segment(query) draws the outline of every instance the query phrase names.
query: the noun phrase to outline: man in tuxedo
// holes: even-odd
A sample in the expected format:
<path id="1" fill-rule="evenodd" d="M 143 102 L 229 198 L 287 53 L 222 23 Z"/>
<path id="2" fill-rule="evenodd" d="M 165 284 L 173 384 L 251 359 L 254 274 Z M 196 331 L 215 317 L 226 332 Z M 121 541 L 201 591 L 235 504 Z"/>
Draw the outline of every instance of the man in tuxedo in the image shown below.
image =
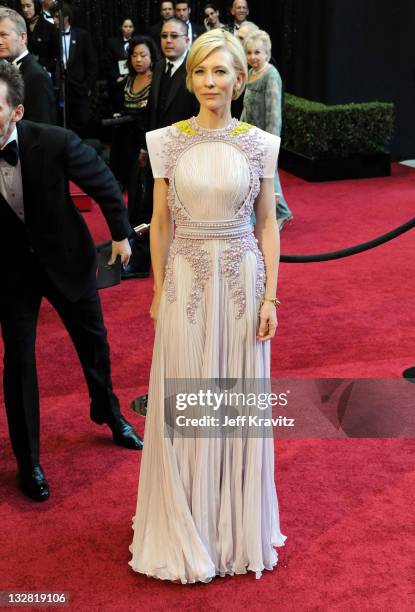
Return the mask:
<path id="1" fill-rule="evenodd" d="M 231 33 L 235 34 L 239 29 L 245 22 L 249 14 L 249 9 L 247 0 L 233 0 L 230 11 L 233 20 L 228 27 L 228 29 Z"/>
<path id="2" fill-rule="evenodd" d="M 135 30 L 133 22 L 129 17 L 122 22 L 120 35 L 109 39 L 107 44 L 106 57 L 106 67 L 109 89 L 109 95 L 114 113 L 117 109 L 118 91 L 118 85 L 125 77 L 128 73 L 128 69 L 124 65 L 127 58 L 127 52 L 129 44 Z"/>
<path id="3" fill-rule="evenodd" d="M 161 49 L 160 38 L 162 27 L 165 21 L 169 19 L 174 16 L 174 2 L 169 0 L 160 2 L 160 14 L 161 18 L 160 21 L 148 28 L 148 34 L 154 41 L 157 45 L 159 49 Z"/>
<path id="4" fill-rule="evenodd" d="M 39 462 L 39 403 L 35 355 L 36 326 L 42 298 L 46 297 L 59 314 L 75 346 L 83 369 L 91 400 L 90 416 L 95 423 L 108 425 L 117 444 L 132 449 L 142 448 L 142 441 L 121 414 L 118 400 L 112 389 L 109 351 L 100 303 L 96 288 L 96 250 L 86 225 L 69 196 L 68 180 L 73 181 L 98 202 L 109 226 L 113 240 L 111 263 L 119 256 L 122 262 L 127 263 L 131 252 L 127 238 L 131 230 L 118 185 L 106 165 L 89 146 L 83 144 L 75 133 L 58 127 L 23 121 L 23 81 L 16 67 L 0 61 L 0 243 L 4 258 L 13 257 L 2 269 L 0 304 L 0 321 L 4 347 L 4 395 L 11 442 L 18 466 L 21 490 L 36 502 L 49 498 L 49 486 Z"/>
<path id="5" fill-rule="evenodd" d="M 187 33 L 187 25 L 181 20 L 174 17 L 164 22 L 161 33 L 161 45 L 164 58 L 156 63 L 153 74 L 148 104 L 148 122 L 147 131 L 167 126 L 191 117 L 198 112 L 199 106 L 196 97 L 188 91 L 186 85 L 186 59 L 189 47 L 189 39 Z M 131 260 L 124 273 L 124 278 L 138 274 L 142 275 L 150 271 L 150 255 L 148 234 L 134 240 Z M 145 140 L 142 141 L 139 159 L 140 166 L 147 166 L 147 188 L 144 200 L 144 209 L 141 214 L 142 222 L 150 222 L 152 214 L 152 206 L 153 178 L 151 172 Z"/>
<path id="6" fill-rule="evenodd" d="M 65 79 L 66 87 L 66 110 L 67 126 L 80 134 L 89 122 L 89 99 L 95 85 L 98 69 L 95 53 L 89 33 L 81 28 L 72 26 L 72 8 L 64 3 L 62 11 L 64 32 L 60 33 L 61 64 Z M 51 10 L 56 27 L 60 29 L 61 13 L 59 7 L 55 5 Z"/>
<path id="7" fill-rule="evenodd" d="M 190 17 L 191 11 L 190 2 L 186 0 L 187 1 L 181 1 L 175 2 L 175 14 L 176 18 L 181 20 L 188 25 L 188 37 L 191 45 L 196 38 L 206 31 L 204 28 L 198 24 L 190 22 Z"/>
<path id="8" fill-rule="evenodd" d="M 41 0 L 42 12 L 42 16 L 44 19 L 54 25 L 54 21 L 52 16 L 50 12 L 51 8 L 53 8 L 55 4 L 55 0 Z"/>
<path id="9" fill-rule="evenodd" d="M 157 63 L 154 69 L 148 105 L 149 109 L 149 125 L 147 129 L 151 130 L 167 126 L 192 116 L 198 112 L 198 104 L 195 96 L 188 91 L 186 85 L 186 59 L 189 47 L 189 42 L 187 25 L 181 20 L 176 18 L 172 18 L 164 22 L 161 33 L 161 45 L 164 58 Z"/>
<path id="10" fill-rule="evenodd" d="M 0 58 L 14 63 L 19 69 L 23 78 L 25 87 L 25 97 L 24 102 L 26 118 L 32 121 L 51 124 L 56 124 L 56 101 L 51 79 L 46 71 L 40 65 L 27 49 L 27 31 L 25 21 L 21 15 L 11 9 L 0 7 Z"/>

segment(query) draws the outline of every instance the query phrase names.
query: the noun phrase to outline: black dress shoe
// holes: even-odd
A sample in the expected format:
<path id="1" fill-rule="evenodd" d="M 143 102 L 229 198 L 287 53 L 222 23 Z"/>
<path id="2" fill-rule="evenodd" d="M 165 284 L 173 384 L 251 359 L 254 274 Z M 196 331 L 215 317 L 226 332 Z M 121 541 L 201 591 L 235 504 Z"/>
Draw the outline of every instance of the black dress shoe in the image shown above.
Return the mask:
<path id="1" fill-rule="evenodd" d="M 143 447 L 143 441 L 138 435 L 131 424 L 122 416 L 113 424 L 108 424 L 113 434 L 113 438 L 114 442 L 120 446 L 131 449 L 137 450 L 141 450 Z"/>
<path id="2" fill-rule="evenodd" d="M 129 449 L 140 450 L 143 448 L 143 440 L 138 435 L 131 424 L 121 415 L 115 422 L 106 422 L 113 434 L 113 440 L 118 445 Z"/>
<path id="3" fill-rule="evenodd" d="M 22 471 L 19 472 L 20 488 L 24 494 L 33 500 L 38 502 L 45 501 L 49 498 L 50 495 L 49 486 L 44 474 L 42 467 L 39 465 L 35 465 L 32 470 L 28 472 Z"/>

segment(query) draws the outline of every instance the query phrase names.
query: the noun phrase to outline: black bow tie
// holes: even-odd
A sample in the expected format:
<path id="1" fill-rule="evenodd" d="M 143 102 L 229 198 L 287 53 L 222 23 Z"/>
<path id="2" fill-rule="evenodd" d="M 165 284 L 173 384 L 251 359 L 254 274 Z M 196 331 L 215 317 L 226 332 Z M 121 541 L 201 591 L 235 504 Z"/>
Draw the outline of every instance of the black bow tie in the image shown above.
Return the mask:
<path id="1" fill-rule="evenodd" d="M 19 158 L 17 142 L 15 141 L 10 142 L 2 149 L 0 149 L 0 159 L 4 159 L 7 163 L 13 166 L 16 166 Z"/>
<path id="2" fill-rule="evenodd" d="M 64 36 L 69 36 L 71 35 L 71 31 L 70 30 L 63 33 Z"/>

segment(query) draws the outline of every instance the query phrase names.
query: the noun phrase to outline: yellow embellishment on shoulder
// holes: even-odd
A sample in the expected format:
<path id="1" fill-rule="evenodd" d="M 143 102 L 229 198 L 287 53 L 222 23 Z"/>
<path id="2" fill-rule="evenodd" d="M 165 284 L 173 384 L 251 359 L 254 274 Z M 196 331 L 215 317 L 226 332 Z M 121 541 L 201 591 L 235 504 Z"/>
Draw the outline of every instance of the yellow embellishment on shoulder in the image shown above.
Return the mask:
<path id="1" fill-rule="evenodd" d="M 190 124 L 188 120 L 183 120 L 173 124 L 180 132 L 181 132 L 189 136 L 192 136 L 197 134 L 196 130 L 193 129 Z"/>
<path id="2" fill-rule="evenodd" d="M 240 121 L 236 126 L 230 133 L 233 136 L 238 136 L 246 133 L 250 130 L 256 127 L 246 122 Z"/>

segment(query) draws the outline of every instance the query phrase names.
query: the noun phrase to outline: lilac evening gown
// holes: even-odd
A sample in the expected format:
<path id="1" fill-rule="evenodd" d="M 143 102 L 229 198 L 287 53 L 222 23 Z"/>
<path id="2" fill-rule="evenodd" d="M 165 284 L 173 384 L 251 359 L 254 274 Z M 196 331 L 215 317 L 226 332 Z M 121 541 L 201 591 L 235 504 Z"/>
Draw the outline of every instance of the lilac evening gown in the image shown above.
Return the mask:
<path id="1" fill-rule="evenodd" d="M 280 532 L 278 504 L 274 480 L 274 438 L 170 438 L 164 436 L 164 385 L 167 378 L 270 378 L 270 342 L 260 343 L 255 340 L 259 303 L 264 290 L 264 263 L 252 230 L 250 219 L 262 177 L 274 178 L 280 139 L 248 124 L 233 120 L 227 128 L 214 130 L 202 129 L 193 118 L 147 134 L 148 149 L 154 176 L 169 178 L 169 206 L 176 225 L 176 234 L 170 250 L 156 333 L 150 380 L 146 425 L 130 564 L 135 571 L 164 580 L 178 580 L 184 583 L 207 582 L 216 575 L 239 574 L 253 571 L 259 579 L 264 568 L 270 570 L 278 563 L 275 547 L 284 545 L 285 536 Z"/>

